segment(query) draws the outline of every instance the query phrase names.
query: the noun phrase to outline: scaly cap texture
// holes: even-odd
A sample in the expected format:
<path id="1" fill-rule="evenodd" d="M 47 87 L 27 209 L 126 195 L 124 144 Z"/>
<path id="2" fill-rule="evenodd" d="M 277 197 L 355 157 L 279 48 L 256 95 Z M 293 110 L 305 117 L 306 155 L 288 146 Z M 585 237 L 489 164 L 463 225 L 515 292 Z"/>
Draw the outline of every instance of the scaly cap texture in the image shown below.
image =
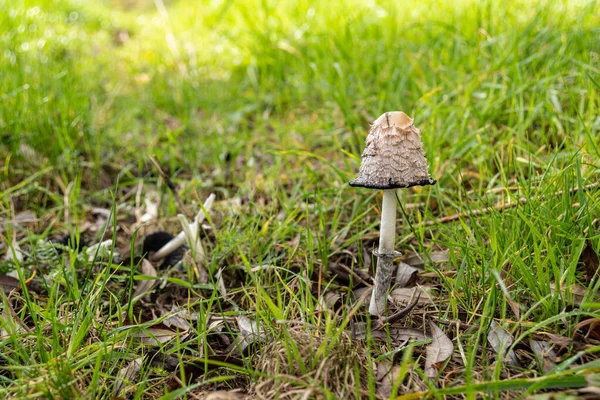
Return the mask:
<path id="1" fill-rule="evenodd" d="M 414 126 L 413 119 L 403 112 L 395 111 L 383 113 L 373 124 L 366 139 L 366 146 L 363 152 L 359 173 L 357 178 L 349 183 L 350 185 L 376 189 L 406 188 L 416 186 L 433 185 L 436 181 L 429 175 L 427 162 L 420 138 L 420 130 Z"/>

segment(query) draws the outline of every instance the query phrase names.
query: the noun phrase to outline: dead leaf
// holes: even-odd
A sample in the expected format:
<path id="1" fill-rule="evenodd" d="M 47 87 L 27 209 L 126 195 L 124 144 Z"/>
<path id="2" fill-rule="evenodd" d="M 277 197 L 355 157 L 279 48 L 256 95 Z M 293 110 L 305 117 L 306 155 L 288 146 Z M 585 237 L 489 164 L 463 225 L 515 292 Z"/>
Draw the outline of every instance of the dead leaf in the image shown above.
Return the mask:
<path id="1" fill-rule="evenodd" d="M 392 360 L 388 358 L 385 358 L 376 363 L 377 379 L 376 377 L 377 381 L 381 381 L 391 370 L 393 366 L 393 364 Z"/>
<path id="2" fill-rule="evenodd" d="M 428 338 L 424 333 L 418 330 L 410 328 L 398 328 L 390 327 L 382 330 L 371 330 L 370 334 L 372 338 L 378 339 L 387 340 L 389 331 L 389 338 L 398 343 L 404 342 L 408 340 L 424 340 Z M 363 340 L 367 338 L 367 323 L 362 322 L 352 324 L 351 337 L 356 340 Z"/>
<path id="3" fill-rule="evenodd" d="M 585 376 L 586 381 L 588 386 L 582 389 L 580 391 L 596 397 L 592 398 L 600 398 L 600 377 L 597 373 L 595 374 L 589 374 Z M 567 399 L 570 400 L 572 399 Z"/>
<path id="4" fill-rule="evenodd" d="M 449 251 L 437 251 L 424 255 L 416 254 L 404 260 L 405 263 L 413 267 L 423 268 L 426 262 L 439 263 L 447 262 L 449 259 Z"/>
<path id="5" fill-rule="evenodd" d="M 590 337 L 597 340 L 600 340 L 600 318 L 590 318 L 582 321 L 577 324 L 574 331 L 580 331 L 584 334 L 586 339 Z"/>
<path id="6" fill-rule="evenodd" d="M 600 261 L 598 255 L 593 248 L 591 243 L 588 239 L 584 248 L 580 256 L 578 264 L 580 266 L 582 266 L 585 272 L 586 279 L 586 283 L 589 284 L 597 274 L 600 265 Z"/>
<path id="7" fill-rule="evenodd" d="M 419 295 L 418 304 L 424 305 L 427 304 L 434 304 L 434 288 L 429 286 L 417 286 L 419 287 L 405 288 L 395 288 L 390 294 L 393 300 L 399 304 L 404 305 L 408 304 L 417 299 Z"/>
<path id="8" fill-rule="evenodd" d="M 139 340 L 142 344 L 154 346 L 158 346 L 167 342 L 179 335 L 184 336 L 186 335 L 166 329 L 149 327 L 145 329 L 138 332 L 133 333 L 133 337 Z"/>
<path id="9" fill-rule="evenodd" d="M 394 365 L 394 360 L 399 358 L 400 350 L 406 346 L 410 341 L 406 340 L 395 347 L 394 353 L 391 357 L 383 359 L 376 364 L 377 374 L 377 394 L 383 398 L 391 398 L 393 386 L 400 376 L 402 369 L 400 365 Z"/>
<path id="10" fill-rule="evenodd" d="M 573 284 L 569 286 L 559 287 L 554 283 L 550 283 L 550 290 L 552 294 L 560 293 L 561 297 L 569 304 L 572 304 L 577 306 L 581 305 L 587 293 L 587 289 L 582 286 L 577 284 Z"/>
<path id="11" fill-rule="evenodd" d="M 510 334 L 501 326 L 492 320 L 487 338 L 495 353 L 503 356 L 504 362 L 510 365 L 517 366 L 520 364 L 513 350 L 508 351 L 514 340 Z"/>
<path id="12" fill-rule="evenodd" d="M 14 310 L 12 306 L 10 301 L 6 301 L 6 297 L 3 296 L 5 301 L 3 302 L 4 308 L 1 315 L 0 321 L 3 322 L 2 327 L 0 330 L 0 340 L 6 339 L 10 337 L 14 337 L 15 334 L 20 334 L 26 332 L 31 334 L 31 329 L 27 327 L 24 323 L 18 316 Z"/>
<path id="13" fill-rule="evenodd" d="M 319 299 L 319 304 L 323 310 L 330 310 L 334 311 L 342 304 L 338 303 L 341 298 L 340 294 L 333 291 L 326 291 Z"/>
<path id="14" fill-rule="evenodd" d="M 534 354 L 539 365 L 544 373 L 547 373 L 553 369 L 556 365 L 552 360 L 555 360 L 557 357 L 556 353 L 552 350 L 552 346 L 547 342 L 530 339 L 530 346 Z"/>
<path id="15" fill-rule="evenodd" d="M 31 211 L 24 211 L 15 215 L 14 220 L 13 222 L 18 225 L 24 227 L 28 225 L 32 224 L 38 221 L 37 217 L 35 213 Z"/>
<path id="16" fill-rule="evenodd" d="M 24 259 L 24 255 L 17 241 L 15 232 L 13 232 L 13 239 L 8 247 L 4 257 L 5 262 L 12 262 L 16 263 L 20 265 Z M 14 278 L 18 278 L 18 273 L 16 269 L 8 272 L 7 275 Z"/>
<path id="17" fill-rule="evenodd" d="M 511 309 L 515 315 L 515 316 L 518 321 L 521 317 L 520 312 L 520 307 L 518 303 L 509 296 L 505 296 L 505 298 Z"/>
<path id="18" fill-rule="evenodd" d="M 403 288 L 409 286 L 409 282 L 411 282 L 414 278 L 419 269 L 413 267 L 403 262 L 400 262 L 397 269 L 396 278 L 396 288 Z"/>
<path id="19" fill-rule="evenodd" d="M 229 299 L 222 275 L 224 268 L 220 268 L 215 275 L 215 279 L 217 282 L 217 288 L 220 294 L 223 299 Z"/>
<path id="20" fill-rule="evenodd" d="M 20 288 L 20 281 L 17 279 L 13 277 L 6 275 L 0 275 L 0 285 L 4 291 L 6 293 L 7 293 L 14 289 L 19 288 Z"/>
<path id="21" fill-rule="evenodd" d="M 142 364 L 143 358 L 138 358 L 129 362 L 127 366 L 121 369 L 117 375 L 113 391 L 113 396 L 119 396 L 123 389 L 126 382 L 131 383 L 135 380 L 139 373 Z"/>
<path id="22" fill-rule="evenodd" d="M 441 365 L 451 357 L 453 353 L 453 346 L 452 342 L 438 326 L 431 321 L 429 321 L 430 331 L 431 329 L 432 342 L 427 346 L 426 353 L 425 370 L 424 368 L 425 375 L 432 379 L 436 376 Z"/>
<path id="23" fill-rule="evenodd" d="M 573 344 L 574 340 L 571 338 L 548 332 L 538 332 L 538 335 L 542 335 L 547 336 L 552 344 L 564 348 L 572 344 Z"/>
<path id="24" fill-rule="evenodd" d="M 239 400 L 244 399 L 242 395 L 236 392 L 230 391 L 217 391 L 212 393 L 205 397 L 205 400 Z"/>
<path id="25" fill-rule="evenodd" d="M 377 394 L 382 398 L 391 398 L 394 383 L 400 375 L 402 370 L 401 366 L 397 365 L 393 365 L 390 360 L 382 360 L 377 366 Z"/>
<path id="26" fill-rule="evenodd" d="M 353 301 L 357 301 L 366 299 L 371 297 L 370 296 L 372 291 L 372 287 L 361 287 L 351 291 L 351 294 L 353 298 Z"/>
<path id="27" fill-rule="evenodd" d="M 261 328 L 259 323 L 245 316 L 241 315 L 236 318 L 239 330 L 239 334 L 227 349 L 226 353 L 230 355 L 235 353 L 241 355 L 245 354 L 246 351 L 250 345 L 263 341 L 266 337 L 266 333 Z"/>
<path id="28" fill-rule="evenodd" d="M 139 280 L 137 281 L 135 290 L 133 294 L 133 299 L 146 293 L 151 290 L 156 283 L 156 279 L 145 279 L 143 280 Z M 157 272 L 156 270 L 150 261 L 146 259 L 142 259 L 141 264 L 141 271 L 142 275 L 152 277 L 157 277 Z"/>
<path id="29" fill-rule="evenodd" d="M 185 319 L 182 318 L 177 315 L 172 315 L 172 314 L 163 319 L 162 322 L 163 324 L 168 327 L 173 328 L 178 328 L 184 331 L 188 331 L 192 328 L 190 326 Z"/>

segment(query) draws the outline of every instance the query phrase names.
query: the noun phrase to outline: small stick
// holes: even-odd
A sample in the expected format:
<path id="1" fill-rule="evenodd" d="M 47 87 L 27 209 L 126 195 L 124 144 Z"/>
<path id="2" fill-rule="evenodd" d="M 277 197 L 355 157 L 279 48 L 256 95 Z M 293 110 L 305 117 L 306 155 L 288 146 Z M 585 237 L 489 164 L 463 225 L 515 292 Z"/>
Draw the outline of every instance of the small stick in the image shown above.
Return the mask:
<path id="1" fill-rule="evenodd" d="M 176 186 L 169 176 L 165 173 L 155 155 L 151 155 L 149 158 L 151 162 L 165 183 L 172 193 L 181 211 L 189 218 L 191 217 L 181 199 L 177 191 Z"/>
<path id="2" fill-rule="evenodd" d="M 403 309 L 396 313 L 388 317 L 382 317 L 377 320 L 374 324 L 372 330 L 380 330 L 387 324 L 392 324 L 410 313 L 412 310 L 418 303 L 420 299 L 420 292 L 416 299 L 410 304 Z"/>

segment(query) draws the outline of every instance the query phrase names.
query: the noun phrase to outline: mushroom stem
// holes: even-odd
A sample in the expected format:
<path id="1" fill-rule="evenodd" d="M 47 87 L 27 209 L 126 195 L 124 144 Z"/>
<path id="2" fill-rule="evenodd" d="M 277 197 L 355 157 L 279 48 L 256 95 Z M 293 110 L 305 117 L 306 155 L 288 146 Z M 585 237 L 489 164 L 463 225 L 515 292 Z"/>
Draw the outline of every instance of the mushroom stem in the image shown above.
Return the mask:
<path id="1" fill-rule="evenodd" d="M 387 303 L 387 297 L 391 282 L 394 269 L 393 260 L 401 253 L 394 251 L 396 216 L 396 189 L 383 190 L 383 200 L 381 216 L 380 238 L 378 251 L 375 255 L 377 256 L 377 266 L 375 276 L 375 283 L 373 288 L 371 300 L 369 308 L 369 313 L 374 316 L 378 316 L 384 313 Z"/>
<path id="2" fill-rule="evenodd" d="M 394 189 L 383 190 L 383 197 L 380 232 L 379 253 L 385 254 L 386 253 L 390 253 L 394 251 L 396 217 L 396 190 Z"/>

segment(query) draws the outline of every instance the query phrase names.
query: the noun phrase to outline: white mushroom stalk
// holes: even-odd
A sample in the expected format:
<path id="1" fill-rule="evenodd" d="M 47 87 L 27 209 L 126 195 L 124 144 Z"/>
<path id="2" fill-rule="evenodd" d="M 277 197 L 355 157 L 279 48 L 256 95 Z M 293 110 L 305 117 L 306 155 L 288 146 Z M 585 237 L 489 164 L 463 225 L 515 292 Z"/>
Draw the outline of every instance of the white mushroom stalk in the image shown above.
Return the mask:
<path id="1" fill-rule="evenodd" d="M 396 189 L 383 190 L 383 200 L 381 214 L 381 221 L 379 247 L 376 256 L 378 257 L 375 284 L 373 288 L 369 310 L 370 315 L 382 315 L 385 310 L 387 302 L 387 296 L 392 279 L 392 275 L 395 269 L 393 260 L 402 254 L 394 250 L 396 223 Z"/>
<path id="2" fill-rule="evenodd" d="M 427 163 L 420 138 L 420 130 L 415 127 L 411 118 L 403 112 L 387 112 L 382 115 L 373 123 L 366 140 L 366 145 L 362 155 L 360 170 L 357 178 L 349 183 L 353 186 L 384 190 L 381 218 L 379 250 L 374 254 L 378 257 L 373 291 L 368 313 L 374 316 L 381 316 L 385 311 L 387 303 L 387 296 L 390 286 L 394 269 L 393 260 L 401 254 L 394 250 L 396 220 L 396 189 L 435 184 L 435 180 L 429 176 Z"/>
<path id="3" fill-rule="evenodd" d="M 188 224 L 188 229 L 184 229 L 175 237 L 150 257 L 150 260 L 154 262 L 164 258 L 183 245 L 188 241 L 188 237 L 192 237 L 190 243 L 193 247 L 196 243 L 197 233 L 200 225 L 206 217 L 205 210 L 207 214 L 211 209 L 216 196 L 211 193 L 205 201 L 203 207 L 195 217 L 193 222 Z M 196 236 L 192 235 L 193 232 L 196 232 Z M 185 234 L 188 231 L 189 236 Z"/>

